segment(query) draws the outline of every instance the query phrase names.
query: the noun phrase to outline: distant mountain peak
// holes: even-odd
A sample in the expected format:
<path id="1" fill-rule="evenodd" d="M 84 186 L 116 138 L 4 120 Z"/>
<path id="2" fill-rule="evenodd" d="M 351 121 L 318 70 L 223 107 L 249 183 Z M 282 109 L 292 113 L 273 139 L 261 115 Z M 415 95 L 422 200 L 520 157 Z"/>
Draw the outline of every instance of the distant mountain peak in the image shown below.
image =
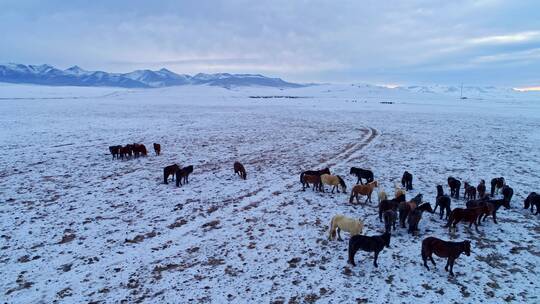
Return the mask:
<path id="1" fill-rule="evenodd" d="M 76 65 L 63 70 L 58 69 L 46 64 L 38 65 L 27 65 L 12 63 L 4 65 L 0 65 L 0 82 L 17 83 L 26 83 L 59 86 L 105 86 L 135 88 L 160 87 L 183 85 L 206 85 L 226 87 L 227 88 L 237 86 L 251 86 L 286 87 L 291 88 L 304 86 L 303 85 L 286 82 L 279 78 L 272 78 L 257 74 L 239 74 L 221 73 L 211 74 L 199 73 L 194 76 L 177 74 L 165 68 L 155 71 L 147 69 L 137 70 L 127 73 L 109 73 L 101 71 L 87 71 Z"/>

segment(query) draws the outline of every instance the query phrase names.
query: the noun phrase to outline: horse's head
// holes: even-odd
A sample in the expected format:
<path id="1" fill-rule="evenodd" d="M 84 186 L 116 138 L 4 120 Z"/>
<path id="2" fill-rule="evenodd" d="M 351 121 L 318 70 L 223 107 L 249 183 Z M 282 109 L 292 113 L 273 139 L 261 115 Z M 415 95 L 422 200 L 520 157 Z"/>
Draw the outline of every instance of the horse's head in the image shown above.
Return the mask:
<path id="1" fill-rule="evenodd" d="M 349 175 L 350 174 L 354 174 L 356 170 L 355 171 L 356 168 L 355 167 L 351 167 Z"/>
<path id="2" fill-rule="evenodd" d="M 324 168 L 326 169 L 321 170 L 321 174 L 329 174 L 330 176 L 330 169 L 328 168 Z"/>
<path id="3" fill-rule="evenodd" d="M 338 179 L 343 192 L 346 192 L 346 188 L 347 188 L 345 183 L 343 179 L 339 176 L 337 176 Z"/>
<path id="4" fill-rule="evenodd" d="M 465 255 L 470 256 L 471 249 L 471 245 L 470 241 L 467 240 L 462 242 L 463 246 L 462 249 L 465 254 Z"/>
<path id="5" fill-rule="evenodd" d="M 377 188 L 378 186 L 378 181 L 375 180 L 371 182 L 371 184 L 373 188 Z"/>

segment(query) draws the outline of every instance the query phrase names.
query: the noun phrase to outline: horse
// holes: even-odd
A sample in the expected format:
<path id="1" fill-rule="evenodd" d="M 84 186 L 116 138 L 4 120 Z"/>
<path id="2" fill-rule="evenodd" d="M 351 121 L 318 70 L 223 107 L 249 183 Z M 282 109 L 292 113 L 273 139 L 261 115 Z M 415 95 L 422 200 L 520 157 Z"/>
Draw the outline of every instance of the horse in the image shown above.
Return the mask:
<path id="1" fill-rule="evenodd" d="M 491 181 L 491 187 L 490 192 L 492 198 L 496 192 L 498 195 L 498 193 L 500 189 L 502 189 L 505 184 L 505 180 L 504 177 L 499 177 L 497 178 L 493 178 Z"/>
<path id="2" fill-rule="evenodd" d="M 471 246 L 470 241 L 454 242 L 444 241 L 440 239 L 433 237 L 427 237 L 422 241 L 421 254 L 423 261 L 424 265 L 428 271 L 430 270 L 427 264 L 427 259 L 430 259 L 434 266 L 436 265 L 433 259 L 432 255 L 433 253 L 440 257 L 447 258 L 447 263 L 445 267 L 445 271 L 450 270 L 450 275 L 454 277 L 453 269 L 454 263 L 457 258 L 463 253 L 468 256 L 470 256 Z"/>
<path id="3" fill-rule="evenodd" d="M 366 183 L 372 182 L 374 180 L 374 176 L 372 171 L 360 168 L 352 167 L 351 166 L 350 173 L 352 175 L 358 176 L 357 177 L 358 179 L 356 184 L 363 184 L 363 183 L 362 179 L 366 179 Z"/>
<path id="4" fill-rule="evenodd" d="M 355 185 L 352 189 L 349 201 L 349 203 L 353 203 L 353 198 L 356 198 L 357 203 L 360 203 L 358 197 L 359 195 L 363 195 L 367 196 L 366 200 L 364 203 L 370 202 L 371 204 L 371 196 L 374 189 L 374 188 L 378 187 L 378 183 L 377 181 L 374 181 L 370 182 L 365 185 L 359 184 L 360 185 Z"/>
<path id="5" fill-rule="evenodd" d="M 337 193 L 339 193 L 339 189 L 338 186 L 340 186 L 344 194 L 346 191 L 346 185 L 344 181 L 340 176 L 336 175 L 336 176 L 328 174 L 323 174 L 320 176 L 321 182 L 321 186 L 322 192 L 325 192 L 324 186 L 325 184 L 333 186 L 331 193 L 334 193 L 334 190 L 337 190 Z"/>
<path id="6" fill-rule="evenodd" d="M 167 184 L 168 184 L 168 178 L 171 174 L 173 177 L 173 181 L 175 178 L 176 172 L 181 169 L 180 168 L 177 164 L 174 164 L 172 165 L 166 166 L 163 170 L 164 179 L 164 183 Z"/>
<path id="7" fill-rule="evenodd" d="M 397 215 L 396 211 L 392 209 L 388 210 L 386 210 L 383 214 L 385 228 L 385 232 L 390 233 L 391 229 L 392 228 L 395 232 L 396 227 Z"/>
<path id="8" fill-rule="evenodd" d="M 313 175 L 305 174 L 307 175 L 302 175 L 302 187 L 303 185 L 302 191 L 305 191 L 305 186 L 307 185 L 309 189 L 309 184 L 313 184 L 313 190 L 320 191 L 321 191 L 322 185 L 321 180 L 321 176 L 317 175 Z"/>
<path id="9" fill-rule="evenodd" d="M 492 215 L 494 223 L 497 224 L 496 215 L 497 210 L 503 205 L 506 209 L 510 208 L 509 202 L 503 199 L 497 200 L 480 200 L 468 201 L 466 204 L 467 208 L 472 209 L 470 208 L 487 207 L 487 209 L 484 213 L 483 219 L 481 214 L 478 219 L 478 223 L 480 226 L 481 221 L 485 221 L 488 215 Z"/>
<path id="10" fill-rule="evenodd" d="M 399 204 L 400 203 L 405 201 L 405 197 L 404 195 L 400 196 L 400 197 L 389 200 L 382 200 L 379 204 L 379 220 L 382 222 L 383 213 L 388 210 L 392 210 L 397 211 Z"/>
<path id="11" fill-rule="evenodd" d="M 484 197 L 486 193 L 486 189 L 485 180 L 481 179 L 481 180 L 476 189 L 477 189 L 478 196 L 479 198 L 483 198 Z"/>
<path id="12" fill-rule="evenodd" d="M 464 185 L 464 198 L 470 200 L 475 200 L 476 198 L 476 188 L 468 183 L 469 182 L 465 182 Z"/>
<path id="13" fill-rule="evenodd" d="M 153 143 L 153 147 L 156 155 L 159 156 L 160 154 L 161 149 L 161 145 L 157 143 Z"/>
<path id="14" fill-rule="evenodd" d="M 341 230 L 349 232 L 351 236 L 357 235 L 361 235 L 363 230 L 364 224 L 360 219 L 356 219 L 350 218 L 340 214 L 338 214 L 331 219 L 328 240 L 335 240 L 336 234 L 336 229 L 337 231 L 338 241 L 342 241 L 340 234 Z"/>
<path id="15" fill-rule="evenodd" d="M 358 250 L 362 250 L 368 252 L 374 252 L 374 265 L 377 269 L 378 266 L 377 261 L 379 253 L 383 250 L 384 247 L 390 248 L 390 244 L 391 234 L 385 232 L 384 234 L 376 236 L 372 236 L 356 235 L 350 238 L 349 242 L 348 251 L 348 263 L 352 264 L 352 266 L 356 266 L 354 259 L 355 254 Z"/>
<path id="16" fill-rule="evenodd" d="M 478 232 L 478 223 L 477 221 L 478 217 L 487 212 L 489 212 L 489 209 L 486 204 L 485 206 L 474 208 L 467 209 L 461 208 L 455 208 L 450 214 L 446 227 L 448 227 L 450 232 L 452 226 L 457 232 L 457 224 L 461 221 L 469 221 L 469 230 L 474 222 L 475 228 Z"/>
<path id="17" fill-rule="evenodd" d="M 410 200 L 418 205 L 421 204 L 423 199 L 423 195 L 422 194 L 418 194 L 413 198 Z"/>
<path id="18" fill-rule="evenodd" d="M 240 162 L 236 161 L 235 161 L 233 166 L 234 172 L 234 173 L 239 175 L 240 177 L 241 178 L 245 180 L 247 179 L 247 175 L 246 171 L 244 167 Z"/>
<path id="19" fill-rule="evenodd" d="M 413 179 L 413 175 L 407 171 L 406 170 L 403 174 L 401 181 L 402 186 L 408 191 L 413 189 L 412 184 Z"/>
<path id="20" fill-rule="evenodd" d="M 534 206 L 536 206 L 536 210 L 537 208 L 535 215 L 539 214 L 540 212 L 540 195 L 535 192 L 531 192 L 524 201 L 524 209 L 528 209 L 530 205 L 531 213 L 534 213 Z"/>
<path id="21" fill-rule="evenodd" d="M 133 153 L 132 145 L 127 145 L 125 146 L 120 148 L 120 157 L 123 161 L 124 157 L 127 159 L 128 159 L 132 157 Z"/>
<path id="22" fill-rule="evenodd" d="M 396 184 L 395 189 L 395 196 L 393 197 L 397 198 L 401 196 L 405 196 L 406 194 L 406 190 L 400 187 Z"/>
<path id="23" fill-rule="evenodd" d="M 109 146 L 109 150 L 112 156 L 112 159 L 118 158 L 118 157 L 120 153 L 120 149 L 123 147 L 119 145 L 114 145 L 116 146 Z"/>
<path id="24" fill-rule="evenodd" d="M 437 185 L 436 187 L 437 191 L 437 195 L 436 198 L 437 198 L 444 195 L 444 193 L 443 186 L 441 185 Z"/>
<path id="25" fill-rule="evenodd" d="M 507 185 L 504 185 L 502 189 L 503 199 L 507 201 L 508 201 L 509 204 L 513 196 L 514 191 L 512 190 L 514 189 Z"/>
<path id="26" fill-rule="evenodd" d="M 399 203 L 398 209 L 399 211 L 399 220 L 401 228 L 405 228 L 405 221 L 407 218 L 410 212 L 414 210 L 418 205 L 415 201 L 404 202 L 406 201 Z"/>
<path id="27" fill-rule="evenodd" d="M 323 174 L 331 174 L 329 168 L 324 168 L 326 169 L 318 170 L 311 170 L 305 171 L 300 174 L 300 181 L 302 184 L 304 190 L 305 186 L 305 185 L 303 181 L 304 180 L 303 177 L 305 175 L 315 175 L 320 177 Z"/>
<path id="28" fill-rule="evenodd" d="M 448 185 L 450 188 L 451 192 L 450 196 L 459 199 L 459 195 L 461 184 L 461 182 L 453 177 L 448 177 L 447 182 L 448 180 Z"/>
<path id="29" fill-rule="evenodd" d="M 134 154 L 135 158 L 137 158 L 140 156 L 138 155 L 147 156 L 147 150 L 144 144 L 133 143 L 132 147 Z"/>
<path id="30" fill-rule="evenodd" d="M 380 204 L 383 200 L 387 200 L 388 198 L 387 194 L 384 190 L 384 189 L 381 188 L 378 192 L 378 203 Z"/>
<path id="31" fill-rule="evenodd" d="M 189 183 L 189 176 L 193 171 L 193 165 L 191 165 L 182 168 L 176 171 L 176 186 L 178 187 L 182 185 L 182 180 L 184 181 L 184 185 L 185 184 Z"/>
<path id="32" fill-rule="evenodd" d="M 430 203 L 423 203 L 410 212 L 409 213 L 407 217 L 407 221 L 409 226 L 408 231 L 408 233 L 413 233 L 417 231 L 419 231 L 418 226 L 420 220 L 421 220 L 423 212 L 428 211 L 426 212 L 434 213 L 434 211 L 431 206 Z"/>
<path id="33" fill-rule="evenodd" d="M 437 207 L 440 207 L 440 219 L 442 219 L 445 212 L 446 210 L 446 215 L 445 219 L 449 219 L 448 218 L 451 211 L 451 198 L 447 195 L 437 196 L 435 205 L 434 212 L 436 211 Z"/>

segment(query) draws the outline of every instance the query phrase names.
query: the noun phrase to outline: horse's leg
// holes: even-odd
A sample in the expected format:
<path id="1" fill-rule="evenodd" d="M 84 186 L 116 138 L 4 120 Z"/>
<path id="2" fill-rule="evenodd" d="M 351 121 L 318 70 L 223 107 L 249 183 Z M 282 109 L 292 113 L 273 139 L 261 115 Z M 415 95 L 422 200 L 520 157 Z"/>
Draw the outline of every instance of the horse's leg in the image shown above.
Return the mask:
<path id="1" fill-rule="evenodd" d="M 445 266 L 445 271 L 449 271 L 448 270 L 450 263 L 450 257 L 449 259 L 448 257 L 447 262 Z"/>
<path id="2" fill-rule="evenodd" d="M 341 241 L 342 241 L 342 239 L 340 235 L 340 232 L 341 230 L 338 226 L 337 230 L 338 240 Z"/>
<path id="3" fill-rule="evenodd" d="M 427 264 L 427 260 L 428 258 L 427 254 L 423 251 L 425 250 L 422 250 L 421 254 L 424 266 L 426 267 L 428 271 L 430 270 Z"/>
<path id="4" fill-rule="evenodd" d="M 331 193 L 333 194 L 335 189 L 335 185 L 334 187 L 333 185 Z"/>
<path id="5" fill-rule="evenodd" d="M 494 211 L 493 214 L 492 213 L 494 223 L 497 224 L 496 215 L 496 211 Z"/>
<path id="6" fill-rule="evenodd" d="M 436 266 L 436 264 L 432 256 L 432 253 L 430 253 L 429 257 L 433 265 Z"/>
<path id="7" fill-rule="evenodd" d="M 454 276 L 453 269 L 454 264 L 455 260 L 454 258 L 450 259 L 449 257 L 450 267 L 450 275 L 453 276 Z"/>
<path id="8" fill-rule="evenodd" d="M 349 262 L 352 266 L 356 266 L 356 265 L 354 261 L 354 257 L 356 252 L 353 248 L 352 249 L 350 245 L 348 251 L 348 264 Z"/>
<path id="9" fill-rule="evenodd" d="M 374 267 L 378 268 L 378 266 L 377 262 L 378 256 L 380 251 L 375 251 L 374 260 Z"/>
<path id="10" fill-rule="evenodd" d="M 356 193 L 355 196 L 357 203 L 358 204 L 360 204 L 359 197 L 358 199 L 359 195 L 360 194 Z"/>

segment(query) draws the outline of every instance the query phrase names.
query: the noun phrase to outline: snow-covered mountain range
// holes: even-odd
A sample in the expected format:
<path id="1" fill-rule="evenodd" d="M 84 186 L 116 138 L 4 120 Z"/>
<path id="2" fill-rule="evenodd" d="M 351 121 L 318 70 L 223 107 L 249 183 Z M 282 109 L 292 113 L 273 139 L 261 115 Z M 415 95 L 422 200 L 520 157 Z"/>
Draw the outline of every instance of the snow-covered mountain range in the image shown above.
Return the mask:
<path id="1" fill-rule="evenodd" d="M 57 86 L 103 86 L 133 88 L 150 88 L 183 85 L 208 85 L 225 87 L 244 86 L 260 86 L 290 88 L 303 86 L 303 85 L 287 82 L 279 78 L 272 78 L 257 74 L 231 74 L 227 73 L 209 74 L 200 73 L 193 76 L 182 74 L 177 74 L 164 68 L 157 71 L 147 70 L 138 70 L 128 73 L 109 73 L 101 71 L 88 71 L 76 66 L 63 70 L 45 64 L 41 65 L 31 65 L 17 64 L 9 63 L 11 64 L 0 65 L 0 82 L 15 83 L 24 83 Z"/>

